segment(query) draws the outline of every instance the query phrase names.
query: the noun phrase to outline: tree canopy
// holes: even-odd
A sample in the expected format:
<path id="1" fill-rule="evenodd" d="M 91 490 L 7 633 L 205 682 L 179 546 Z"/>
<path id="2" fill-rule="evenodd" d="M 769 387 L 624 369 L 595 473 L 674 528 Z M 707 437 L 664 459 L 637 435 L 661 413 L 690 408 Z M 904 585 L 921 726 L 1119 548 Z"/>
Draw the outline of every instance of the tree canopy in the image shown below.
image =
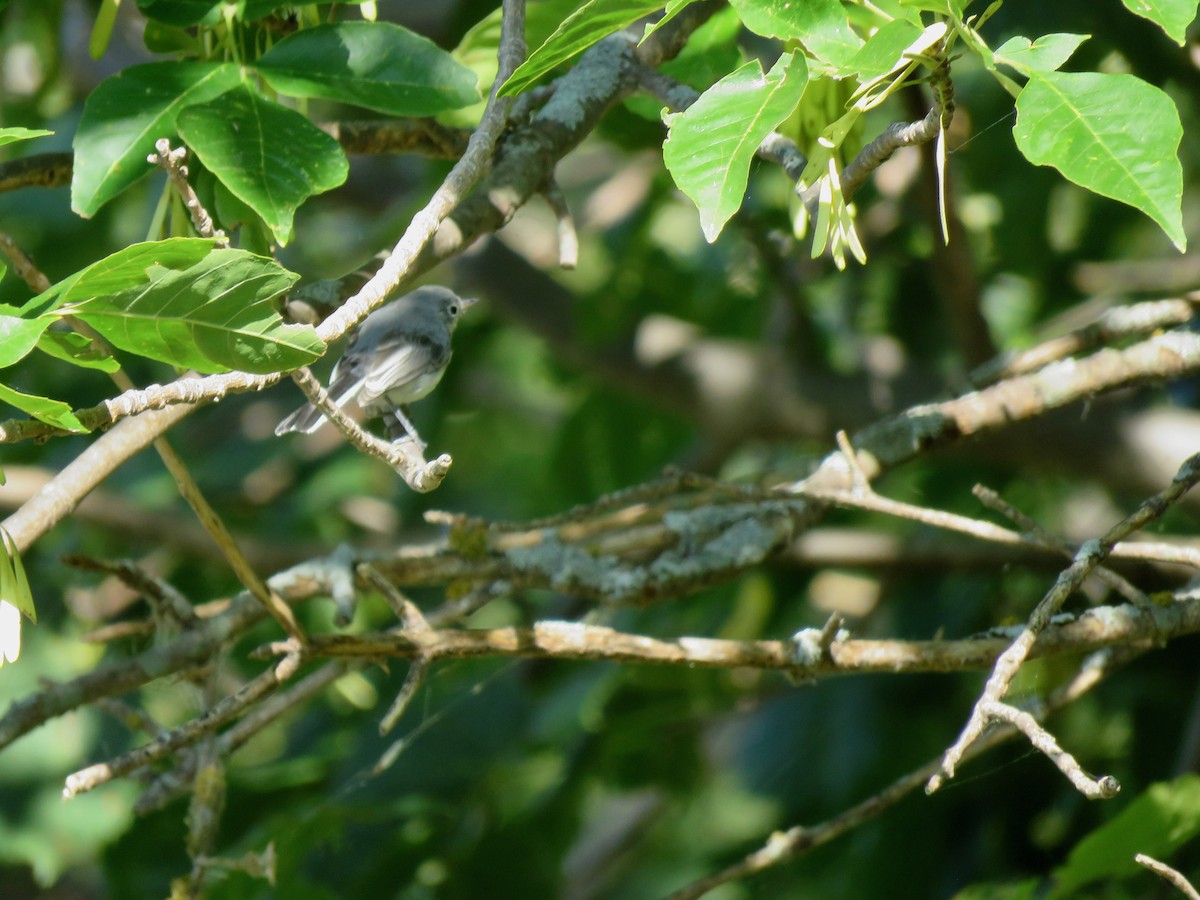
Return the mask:
<path id="1" fill-rule="evenodd" d="M 463 0 L 442 4 L 0 0 L 0 747 L 0 894 L 144 897 L 1127 897 L 1186 892 L 1200 869 L 1200 686 L 1195 675 L 1200 457 L 1194 234 L 1200 75 L 1188 1 L 1027 4 L 962 0 Z M 341 414 L 321 386 L 369 313 L 425 283 L 469 297 L 442 382 L 408 411 L 423 440 L 386 440 L 373 422 Z M 334 421 L 310 435 L 275 435 L 283 416 L 306 398 Z"/>

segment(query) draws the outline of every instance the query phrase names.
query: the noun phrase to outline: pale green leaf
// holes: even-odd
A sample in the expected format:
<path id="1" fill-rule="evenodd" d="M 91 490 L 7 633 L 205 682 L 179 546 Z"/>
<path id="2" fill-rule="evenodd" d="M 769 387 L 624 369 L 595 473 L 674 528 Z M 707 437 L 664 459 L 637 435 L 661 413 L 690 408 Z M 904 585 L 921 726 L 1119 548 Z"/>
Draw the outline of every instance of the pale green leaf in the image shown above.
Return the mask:
<path id="1" fill-rule="evenodd" d="M 27 302 L 19 311 L 22 316 L 30 318 L 47 313 L 66 303 L 76 303 L 94 296 L 110 294 L 147 282 L 151 268 L 184 269 L 204 259 L 213 249 L 215 241 L 208 238 L 173 238 L 164 240 L 131 245 L 69 276 Z"/>
<path id="2" fill-rule="evenodd" d="M 640 18 L 663 7 L 665 0 L 588 0 L 565 19 L 554 33 L 524 61 L 500 89 L 500 95 L 511 95 L 520 93 L 559 65 L 569 60 L 609 35 L 631 24 Z"/>
<path id="3" fill-rule="evenodd" d="M 0 541 L 5 562 L 11 566 L 10 574 L 12 579 L 11 592 L 5 591 L 2 599 L 10 603 L 20 612 L 29 617 L 32 622 L 37 623 L 36 612 L 28 579 L 15 541 L 5 528 L 0 527 Z"/>
<path id="4" fill-rule="evenodd" d="M 904 53 L 921 38 L 924 29 L 903 19 L 896 19 L 880 27 L 865 43 L 852 59 L 852 66 L 860 82 L 865 83 L 884 76 L 893 71 Z"/>
<path id="5" fill-rule="evenodd" d="M 498 56 L 503 10 L 497 8 L 466 31 L 453 53 L 454 58 L 474 72 L 480 85 L 492 85 L 498 72 Z M 529 47 L 540 47 L 577 7 L 576 0 L 540 0 L 527 6 L 525 21 L 525 39 Z M 482 101 L 472 106 L 450 112 L 440 117 L 441 122 L 470 128 L 480 121 L 485 105 Z"/>
<path id="6" fill-rule="evenodd" d="M 72 209 L 81 216 L 90 217 L 105 203 L 154 168 L 146 161 L 157 139 L 176 136 L 175 120 L 180 110 L 192 104 L 207 102 L 240 82 L 241 69 L 233 64 L 159 62 L 130 67 L 102 82 L 88 97 L 73 144 L 75 156 L 72 184 Z"/>
<path id="7" fill-rule="evenodd" d="M 760 142 L 795 110 L 808 79 L 807 67 L 801 53 L 784 54 L 765 76 L 758 61 L 751 61 L 715 84 L 684 112 L 669 117 L 669 135 L 664 147 L 664 160 L 675 181 L 699 208 L 702 228 L 708 241 L 714 241 L 727 221 L 741 205 L 747 185 L 749 167 Z"/>
<path id="8" fill-rule="evenodd" d="M 42 396 L 27 394 L 16 390 L 4 384 L 0 384 L 0 401 L 23 411 L 39 421 L 64 430 L 77 433 L 86 433 L 90 430 L 83 426 L 74 414 L 70 406 L 65 403 Z"/>
<path id="9" fill-rule="evenodd" d="M 640 43 L 645 41 L 648 37 L 662 27 L 667 24 L 695 0 L 668 0 L 663 14 L 657 21 L 647 25 Z"/>
<path id="10" fill-rule="evenodd" d="M 731 0 L 731 4 L 736 10 L 747 28 L 757 34 L 782 40 L 799 40 L 813 56 L 839 70 L 850 65 L 864 43 L 849 26 L 846 12 L 839 0 Z"/>
<path id="11" fill-rule="evenodd" d="M 1133 76 L 1122 74 L 1035 72 L 1017 99 L 1018 118 L 1013 130 L 1018 148 L 1033 164 L 1055 166 L 1067 179 L 1096 193 L 1127 203 L 1149 215 L 1165 232 L 1181 252 L 1187 247 L 1182 224 L 1182 171 L 1177 154 L 1183 131 L 1172 100 L 1157 88 Z"/>
<path id="12" fill-rule="evenodd" d="M 310 326 L 284 324 L 270 301 L 288 290 L 299 278 L 270 259 L 239 250 L 215 250 L 201 261 L 185 269 L 151 268 L 146 284 L 63 307 L 62 311 L 82 318 L 118 348 L 180 367 L 209 372 L 237 369 L 261 374 L 285 370 L 312 362 L 324 352 L 324 346 Z"/>
<path id="13" fill-rule="evenodd" d="M 29 319 L 6 315 L 0 315 L 0 367 L 10 366 L 26 356 L 37 344 L 41 335 L 51 323 L 51 319 Z"/>
<path id="14" fill-rule="evenodd" d="M 1057 71 L 1083 42 L 1089 39 L 1091 35 L 1064 33 L 1055 33 L 1042 36 L 1033 42 L 1022 36 L 1015 36 L 1006 41 L 994 51 L 993 57 L 995 62 L 1007 65 L 1021 72 L 1040 71 Z"/>
<path id="15" fill-rule="evenodd" d="M 0 146 L 16 142 L 54 134 L 53 131 L 38 129 L 31 129 L 20 127 L 7 127 L 5 128 L 0 128 Z"/>
<path id="16" fill-rule="evenodd" d="M 37 344 L 37 349 L 52 357 L 79 367 L 98 370 L 108 373 L 118 371 L 122 367 L 106 350 L 97 347 L 94 342 L 76 333 L 68 331 L 47 330 L 41 336 Z"/>
<path id="17" fill-rule="evenodd" d="M 1185 43 L 1187 26 L 1196 18 L 1197 6 L 1196 0 L 1122 0 L 1125 6 L 1132 12 L 1159 25 L 1170 38 L 1182 47 Z"/>

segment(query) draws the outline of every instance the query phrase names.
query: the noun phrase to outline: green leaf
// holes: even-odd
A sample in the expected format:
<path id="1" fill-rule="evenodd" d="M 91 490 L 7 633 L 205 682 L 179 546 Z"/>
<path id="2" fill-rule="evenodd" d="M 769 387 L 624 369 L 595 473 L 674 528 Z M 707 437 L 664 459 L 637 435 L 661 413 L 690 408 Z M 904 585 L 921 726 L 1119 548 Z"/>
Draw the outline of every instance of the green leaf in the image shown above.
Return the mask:
<path id="1" fill-rule="evenodd" d="M 184 269 L 204 259 L 213 250 L 214 240 L 205 238 L 173 238 L 165 240 L 131 245 L 73 274 L 27 302 L 19 311 L 22 316 L 29 318 L 49 312 L 64 304 L 79 302 L 95 296 L 115 293 L 148 282 L 151 268 Z"/>
<path id="2" fill-rule="evenodd" d="M 272 88 L 287 95 L 335 100 L 398 116 L 429 116 L 475 103 L 480 99 L 475 74 L 429 40 L 391 23 L 345 22 L 302 30 L 279 42 L 258 60 L 257 69 Z"/>
<path id="3" fill-rule="evenodd" d="M 16 142 L 54 134 L 53 131 L 38 129 L 29 129 L 21 127 L 7 127 L 5 128 L 0 128 L 0 146 Z"/>
<path id="4" fill-rule="evenodd" d="M 718 11 L 693 33 L 679 54 L 658 68 L 661 73 L 701 91 L 707 89 L 721 77 L 745 62 L 735 40 L 743 28 L 733 9 L 726 8 Z M 660 124 L 663 106 L 660 100 L 640 91 L 625 101 L 627 108 L 639 116 Z"/>
<path id="5" fill-rule="evenodd" d="M 51 323 L 50 319 L 29 319 L 0 314 L 0 367 L 11 366 L 29 353 L 38 342 L 40 336 Z"/>
<path id="6" fill-rule="evenodd" d="M 156 54 L 180 54 L 184 58 L 201 56 L 203 52 L 202 41 L 186 29 L 151 20 L 147 22 L 141 38 L 147 49 Z"/>
<path id="7" fill-rule="evenodd" d="M 74 140 L 75 162 L 72 184 L 72 209 L 81 216 L 90 217 L 105 203 L 153 169 L 145 160 L 159 138 L 176 136 L 175 119 L 181 109 L 193 104 L 207 102 L 239 83 L 242 77 L 239 67 L 229 64 L 192 62 L 187 63 L 160 62 L 130 67 L 102 82 L 89 96 Z"/>
<path id="8" fill-rule="evenodd" d="M 1007 884 L 985 883 L 971 885 L 958 891 L 954 896 L 954 900 L 1036 900 L 1042 887 L 1041 882 L 1037 879 L 1029 879 L 1025 881 Z"/>
<path id="9" fill-rule="evenodd" d="M 242 84 L 208 103 L 191 106 L 180 113 L 178 120 L 179 133 L 213 175 L 266 222 L 280 246 L 286 245 L 291 232 L 295 210 L 310 197 L 343 184 L 349 172 L 348 162 L 338 143 L 299 113 L 267 100 Z"/>
<path id="10" fill-rule="evenodd" d="M 137 0 L 138 9 L 148 18 L 172 26 L 185 27 L 201 23 L 212 25 L 220 20 L 220 8 L 223 4 L 223 0 Z"/>
<path id="11" fill-rule="evenodd" d="M 895 70 L 898 62 L 906 50 L 920 39 L 924 29 L 903 19 L 896 19 L 880 27 L 865 43 L 852 59 L 851 65 L 860 81 L 865 84 L 875 79 L 883 77 Z"/>
<path id="12" fill-rule="evenodd" d="M 1200 777 L 1188 773 L 1172 781 L 1154 784 L 1110 821 L 1081 840 L 1072 851 L 1065 864 L 1055 871 L 1049 899 L 1079 896 L 1078 889 L 1094 881 L 1124 878 L 1142 870 L 1133 857 L 1138 852 L 1159 859 L 1169 858 L 1176 849 L 1200 833 Z"/>
<path id="13" fill-rule="evenodd" d="M 313 361 L 324 352 L 324 346 L 310 326 L 284 324 L 270 301 L 292 287 L 298 277 L 270 259 L 239 250 L 215 250 L 201 261 L 183 270 L 156 266 L 150 270 L 147 284 L 62 307 L 63 311 L 80 317 L 116 346 L 133 353 L 180 367 L 212 372 L 236 369 L 257 373 L 267 373 L 295 368 Z"/>
<path id="14" fill-rule="evenodd" d="M 97 348 L 92 341 L 74 332 L 48 330 L 42 334 L 37 344 L 37 349 L 56 359 L 84 368 L 94 369 L 110 373 L 120 370 L 121 366 L 107 351 Z"/>
<path id="15" fill-rule="evenodd" d="M 0 527 L 0 545 L 2 545 L 4 561 L 10 567 L 8 575 L 12 579 L 11 590 L 6 590 L 2 599 L 8 602 L 36 623 L 36 612 L 28 579 L 14 539 L 4 528 Z"/>
<path id="16" fill-rule="evenodd" d="M 644 41 L 652 34 L 660 28 L 667 24 L 695 0 L 668 0 L 663 15 L 655 22 L 647 26 L 639 44 Z"/>
<path id="17" fill-rule="evenodd" d="M 1130 11 L 1159 25 L 1168 36 L 1182 47 L 1185 43 L 1187 26 L 1195 19 L 1198 4 L 1193 0 L 1121 0 Z"/>
<path id="18" fill-rule="evenodd" d="M 87 433 L 89 429 L 83 426 L 73 413 L 70 406 L 60 401 L 40 396 L 26 394 L 0 383 L 0 402 L 6 403 L 29 414 L 34 418 L 47 424 L 75 433 Z"/>
<path id="19" fill-rule="evenodd" d="M 89 41 L 89 53 L 93 59 L 99 60 L 103 56 L 111 38 L 113 27 L 116 20 L 120 0 L 101 0 Z"/>
<path id="20" fill-rule="evenodd" d="M 1089 39 L 1090 35 L 1063 33 L 1055 33 L 1042 36 L 1032 43 L 1024 36 L 1015 36 L 1006 41 L 994 51 L 994 60 L 1024 73 L 1035 71 L 1057 71 L 1083 42 Z"/>
<path id="21" fill-rule="evenodd" d="M 571 59 L 609 35 L 626 27 L 642 17 L 663 7 L 665 0 L 588 0 L 562 22 L 551 36 L 534 51 L 503 85 L 499 92 L 501 96 L 519 94 L 559 65 Z"/>
<path id="22" fill-rule="evenodd" d="M 498 67 L 497 52 L 500 40 L 503 9 L 498 8 L 468 29 L 453 52 L 454 58 L 474 72 L 480 85 L 490 85 L 496 78 Z M 567 17 L 576 9 L 576 0 L 541 0 L 526 7 L 525 38 L 529 47 L 541 46 Z M 482 100 L 476 104 L 443 116 L 443 123 L 466 127 L 474 126 L 481 118 L 484 105 Z"/>
<path id="23" fill-rule="evenodd" d="M 970 0 L 901 0 L 901 5 L 911 9 L 927 11 L 949 16 L 953 18 L 961 19 L 966 6 L 972 1 Z"/>
<path id="24" fill-rule="evenodd" d="M 1183 131 L 1176 108 L 1166 93 L 1131 75 L 1118 74 L 1035 72 L 1017 99 L 1018 118 L 1013 130 L 1019 150 L 1035 165 L 1052 165 L 1071 181 L 1094 192 L 1136 207 L 1156 221 L 1181 252 L 1187 247 L 1181 216 L 1182 170 L 1176 153 Z"/>
<path id="25" fill-rule="evenodd" d="M 765 76 L 757 59 L 741 67 L 710 88 L 689 109 L 668 118 L 669 134 L 663 148 L 664 160 L 677 184 L 699 207 L 704 237 L 712 243 L 742 202 L 748 180 L 749 167 L 760 142 L 795 109 L 809 77 L 803 56 L 798 53 L 785 53 Z"/>
<path id="26" fill-rule="evenodd" d="M 840 70 L 851 65 L 854 57 L 863 45 L 863 41 L 850 28 L 845 10 L 839 0 L 730 0 L 748 29 L 760 35 L 785 40 L 799 40 L 814 57 Z"/>

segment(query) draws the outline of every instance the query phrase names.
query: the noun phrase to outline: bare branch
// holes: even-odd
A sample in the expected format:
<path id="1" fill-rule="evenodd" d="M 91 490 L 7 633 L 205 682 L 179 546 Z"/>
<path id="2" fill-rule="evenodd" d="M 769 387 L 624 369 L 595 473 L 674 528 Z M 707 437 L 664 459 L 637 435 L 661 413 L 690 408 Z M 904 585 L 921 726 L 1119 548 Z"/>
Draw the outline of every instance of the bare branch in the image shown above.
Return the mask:
<path id="1" fill-rule="evenodd" d="M 935 759 L 896 780 L 882 791 L 824 822 L 811 827 L 797 826 L 772 834 L 765 845 L 723 870 L 696 881 L 669 895 L 668 900 L 696 900 L 717 887 L 761 872 L 819 847 L 875 818 L 914 791 L 939 769 L 940 760 Z M 1111 672 L 1137 655 L 1139 651 L 1124 648 L 1116 651 L 1105 651 L 1086 660 L 1073 680 L 1058 690 L 1049 698 L 1045 707 L 1046 714 L 1067 705 L 1092 688 Z M 1007 725 L 990 732 L 969 750 L 966 758 L 973 758 L 1015 737 L 1019 732 Z"/>
<path id="2" fill-rule="evenodd" d="M 216 228 L 212 218 L 199 199 L 188 180 L 187 149 L 182 146 L 172 150 L 169 138 L 159 138 L 155 144 L 156 152 L 148 155 L 147 161 L 161 168 L 166 172 L 169 183 L 181 197 L 190 216 L 196 233 L 202 237 L 214 238 L 218 247 L 229 247 L 229 239 L 225 232 Z"/>
<path id="3" fill-rule="evenodd" d="M 65 799 L 69 799 L 114 779 L 126 775 L 210 734 L 272 692 L 295 674 L 301 662 L 298 645 L 293 642 L 291 652 L 276 664 L 249 682 L 234 694 L 220 701 L 203 714 L 154 741 L 105 763 L 94 765 L 72 774 L 66 779 L 63 795 Z"/>
<path id="4" fill-rule="evenodd" d="M 1200 894 L 1181 873 L 1169 866 L 1145 854 L 1138 853 L 1134 857 L 1136 862 L 1158 875 L 1173 885 L 1189 900 L 1200 900 Z"/>
<path id="5" fill-rule="evenodd" d="M 960 736 L 944 755 L 941 770 L 930 779 L 926 790 L 931 793 L 954 775 L 956 765 L 972 742 L 978 739 L 995 715 L 995 706 L 999 704 L 1040 633 L 1044 631 L 1065 600 L 1110 552 L 1115 544 L 1160 516 L 1200 480 L 1200 453 L 1185 461 L 1170 486 L 1142 503 L 1133 513 L 1109 529 L 1102 537 L 1088 541 L 1077 552 L 1071 566 L 1062 572 L 1054 585 L 1034 610 L 1021 634 L 999 658 L 979 700 Z M 1095 781 L 1096 796 L 1112 796 L 1115 792 L 1115 779 L 1110 784 L 1106 776 Z"/>
<path id="6" fill-rule="evenodd" d="M 49 280 L 8 234 L 0 232 L 0 252 L 6 256 L 12 264 L 14 270 L 35 292 L 40 293 L 50 288 L 51 284 Z"/>
<path id="7" fill-rule="evenodd" d="M 747 668 L 780 672 L 801 680 L 876 673 L 946 673 L 989 669 L 1012 644 L 1013 628 L 999 628 L 965 639 L 919 641 L 854 639 L 846 636 L 838 619 L 831 617 L 824 628 L 807 630 L 803 648 L 792 640 L 739 640 L 684 636 L 672 639 L 660 639 L 580 622 L 546 620 L 527 628 L 463 629 L 431 627 L 427 630 L 312 635 L 305 656 L 349 660 L 411 659 L 430 661 L 487 657 L 611 662 L 721 669 Z M 1146 610 L 1130 605 L 1093 608 L 1075 618 L 1058 617 L 1040 633 L 1030 650 L 1030 659 L 1074 655 L 1111 646 L 1162 642 L 1200 631 L 1200 600 L 1180 599 L 1168 606 Z M 252 653 L 253 658 L 269 658 L 289 648 L 284 642 L 262 646 Z"/>
<path id="8" fill-rule="evenodd" d="M 1028 350 L 1008 352 L 979 367 L 969 375 L 970 382 L 979 387 L 1039 369 L 1055 361 L 1123 339 L 1185 324 L 1196 314 L 1195 299 L 1170 299 L 1132 304 L 1106 310 L 1098 319 L 1065 335 L 1050 339 Z"/>
<path id="9" fill-rule="evenodd" d="M 320 410 L 355 448 L 367 455 L 381 460 L 399 474 L 413 490 L 424 493 L 436 489 L 448 474 L 453 459 L 446 453 L 426 463 L 416 442 L 407 440 L 388 442 L 374 436 L 363 429 L 331 400 L 326 392 L 306 366 L 291 372 L 292 377 L 311 403 Z"/>

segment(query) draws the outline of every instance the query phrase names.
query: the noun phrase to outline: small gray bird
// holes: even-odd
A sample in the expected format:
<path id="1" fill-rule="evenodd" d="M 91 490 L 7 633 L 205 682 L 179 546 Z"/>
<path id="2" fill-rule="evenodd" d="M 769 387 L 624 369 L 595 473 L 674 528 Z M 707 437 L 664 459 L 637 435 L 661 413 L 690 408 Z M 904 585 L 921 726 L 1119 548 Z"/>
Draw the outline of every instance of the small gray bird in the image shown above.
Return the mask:
<path id="1" fill-rule="evenodd" d="M 475 298 L 462 298 L 443 286 L 426 286 L 414 290 L 370 314 L 353 335 L 333 370 L 327 391 L 332 401 L 340 408 L 356 400 L 369 417 L 382 416 L 393 440 L 402 437 L 401 429 L 424 449 L 424 445 L 401 407 L 424 397 L 438 385 L 451 358 L 451 335 L 462 312 L 476 302 Z M 325 415 L 311 404 L 305 404 L 281 421 L 275 430 L 276 436 L 294 431 L 313 433 L 326 421 Z"/>

